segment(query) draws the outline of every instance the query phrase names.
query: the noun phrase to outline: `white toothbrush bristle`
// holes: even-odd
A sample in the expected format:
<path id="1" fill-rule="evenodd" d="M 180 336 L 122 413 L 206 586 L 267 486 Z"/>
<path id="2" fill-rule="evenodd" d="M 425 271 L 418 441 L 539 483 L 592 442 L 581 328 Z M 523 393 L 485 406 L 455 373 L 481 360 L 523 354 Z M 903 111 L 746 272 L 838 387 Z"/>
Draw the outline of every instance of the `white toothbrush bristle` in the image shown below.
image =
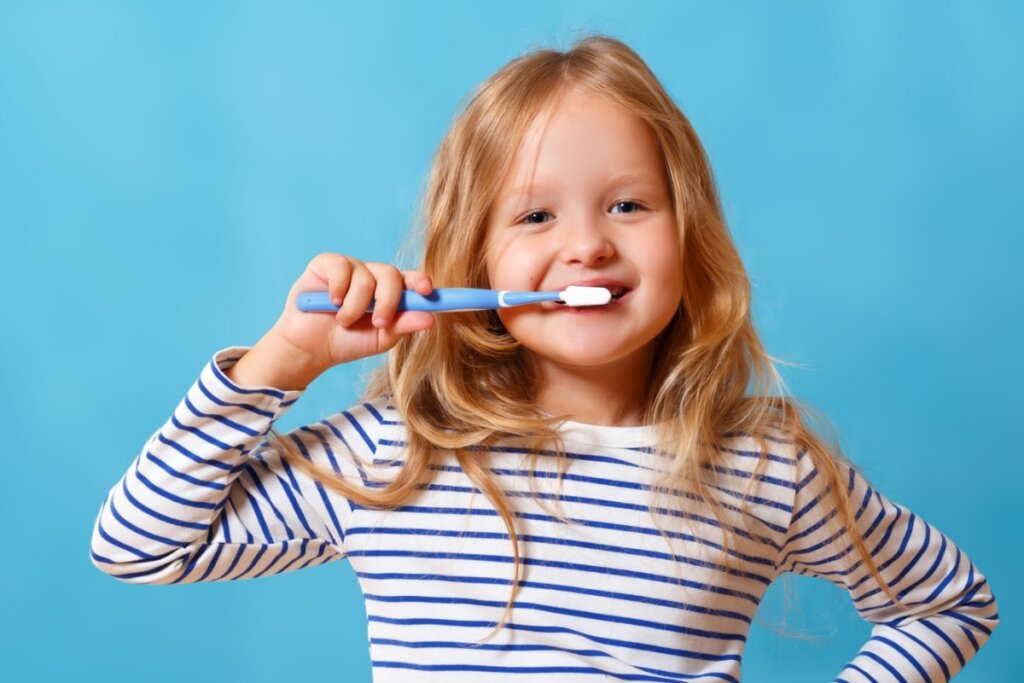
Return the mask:
<path id="1" fill-rule="evenodd" d="M 570 286 L 560 292 L 561 299 L 569 306 L 595 306 L 607 304 L 611 301 L 612 297 L 611 291 L 603 287 L 574 286 Z"/>

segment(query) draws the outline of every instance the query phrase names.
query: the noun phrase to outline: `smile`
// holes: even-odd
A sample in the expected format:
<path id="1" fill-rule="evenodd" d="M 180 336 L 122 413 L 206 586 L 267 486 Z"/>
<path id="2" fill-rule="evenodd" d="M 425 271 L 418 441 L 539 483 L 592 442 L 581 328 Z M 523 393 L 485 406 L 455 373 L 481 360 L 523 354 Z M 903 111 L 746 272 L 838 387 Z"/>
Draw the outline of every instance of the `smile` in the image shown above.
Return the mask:
<path id="1" fill-rule="evenodd" d="M 595 315 L 614 311 L 624 306 L 623 302 L 628 300 L 633 290 L 626 288 L 619 287 L 617 288 L 608 288 L 612 293 L 612 300 L 607 304 L 596 306 L 576 307 L 568 306 L 561 302 L 556 302 L 556 306 L 566 312 L 578 315 Z"/>

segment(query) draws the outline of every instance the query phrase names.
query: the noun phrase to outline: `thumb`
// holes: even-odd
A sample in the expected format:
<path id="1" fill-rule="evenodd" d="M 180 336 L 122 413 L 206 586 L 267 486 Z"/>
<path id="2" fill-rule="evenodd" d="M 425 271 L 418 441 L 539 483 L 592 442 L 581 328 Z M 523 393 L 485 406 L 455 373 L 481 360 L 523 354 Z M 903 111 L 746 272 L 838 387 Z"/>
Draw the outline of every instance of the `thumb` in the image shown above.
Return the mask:
<path id="1" fill-rule="evenodd" d="M 396 313 L 387 326 L 379 330 L 382 344 L 389 348 L 395 344 L 400 336 L 431 328 L 434 323 L 434 317 L 432 313 L 421 311 L 401 311 Z"/>

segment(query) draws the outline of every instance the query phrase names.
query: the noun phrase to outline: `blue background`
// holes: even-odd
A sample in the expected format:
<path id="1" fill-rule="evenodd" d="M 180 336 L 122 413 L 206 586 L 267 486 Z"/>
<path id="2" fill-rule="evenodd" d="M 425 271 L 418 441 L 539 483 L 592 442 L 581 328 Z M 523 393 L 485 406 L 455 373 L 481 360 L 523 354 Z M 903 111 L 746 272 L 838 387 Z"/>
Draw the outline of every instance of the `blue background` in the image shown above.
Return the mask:
<path id="1" fill-rule="evenodd" d="M 104 496 L 151 434 L 163 424 L 214 351 L 232 344 L 253 344 L 278 317 L 289 287 L 316 253 L 335 250 L 367 260 L 391 261 L 410 226 L 431 156 L 463 95 L 495 69 L 534 46 L 567 47 L 580 32 L 605 31 L 626 41 L 645 58 L 697 129 L 710 154 L 731 228 L 754 283 L 755 319 L 770 354 L 802 366 L 781 368 L 791 391 L 828 414 L 846 451 L 881 490 L 951 536 L 988 577 L 999 601 L 1003 623 L 958 681 L 1007 681 L 1021 670 L 1020 509 L 1022 478 L 1021 229 L 1022 9 L 1014 2 L 524 2 L 481 8 L 479 3 L 60 3 L 3 3 L 0 14 L 0 224 L 7 245 L 0 274 L 7 332 L 0 336 L 5 421 L 1 643 L 6 680 L 370 680 L 365 613 L 355 576 L 346 562 L 248 582 L 169 587 L 128 586 L 101 574 L 88 560 L 91 528 Z M 812 640 L 779 639 L 758 622 L 750 632 L 743 681 L 823 681 L 837 673 L 870 634 L 844 592 L 823 581 L 792 577 L 798 601 L 786 624 Z M 323 375 L 278 426 L 292 430 L 352 404 L 367 361 Z M 759 615 L 774 622 L 782 615 L 783 583 L 775 583 Z"/>

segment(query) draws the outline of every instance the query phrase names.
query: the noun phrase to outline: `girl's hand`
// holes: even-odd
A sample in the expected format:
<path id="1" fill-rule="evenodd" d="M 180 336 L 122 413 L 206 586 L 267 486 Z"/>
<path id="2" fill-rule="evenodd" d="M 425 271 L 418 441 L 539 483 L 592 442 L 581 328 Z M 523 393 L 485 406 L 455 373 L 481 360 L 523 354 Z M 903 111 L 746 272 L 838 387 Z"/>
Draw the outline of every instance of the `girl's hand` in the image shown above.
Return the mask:
<path id="1" fill-rule="evenodd" d="M 430 278 L 421 271 L 400 271 L 386 263 L 366 262 L 336 253 L 321 253 L 314 258 L 290 290 L 284 312 L 267 335 L 287 345 L 294 356 L 306 359 L 306 366 L 322 372 L 333 366 L 385 352 L 392 348 L 403 335 L 430 328 L 433 324 L 433 315 L 429 312 L 396 310 L 403 289 L 412 289 L 423 295 L 429 295 L 433 288 Z M 327 290 L 334 305 L 342 304 L 340 310 L 333 314 L 329 312 L 304 312 L 297 307 L 296 298 L 301 292 Z M 366 312 L 371 299 L 375 300 L 373 314 Z"/>

